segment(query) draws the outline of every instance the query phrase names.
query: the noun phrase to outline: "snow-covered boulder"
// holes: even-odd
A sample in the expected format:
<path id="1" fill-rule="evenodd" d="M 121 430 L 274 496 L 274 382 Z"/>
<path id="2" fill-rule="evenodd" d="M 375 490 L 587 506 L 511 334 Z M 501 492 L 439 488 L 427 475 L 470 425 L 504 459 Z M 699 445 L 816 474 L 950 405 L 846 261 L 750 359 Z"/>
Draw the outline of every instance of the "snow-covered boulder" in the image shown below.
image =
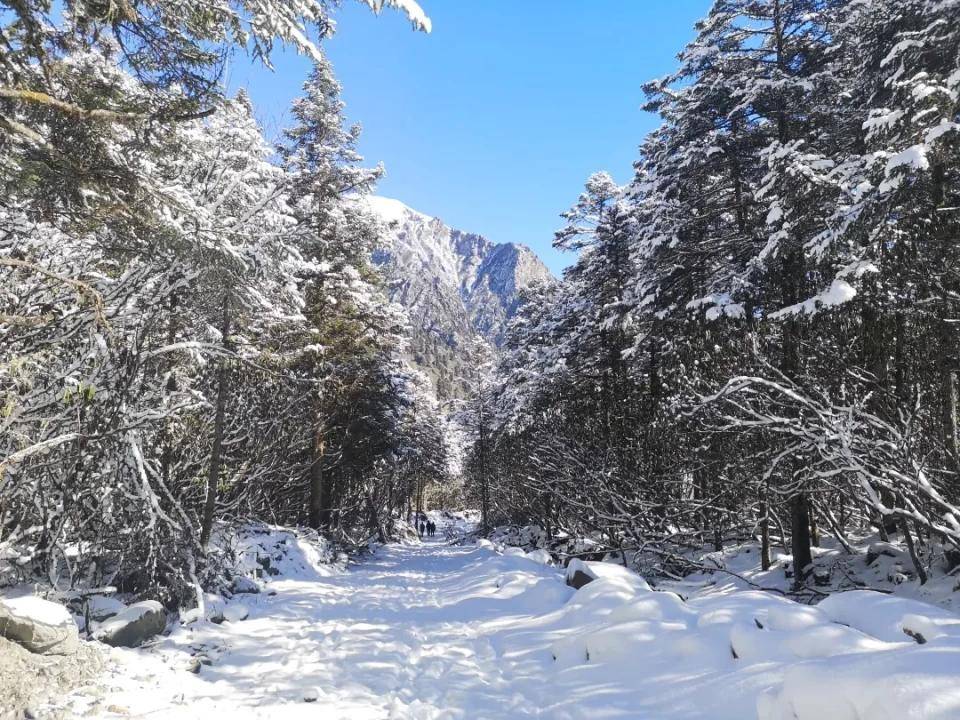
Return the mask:
<path id="1" fill-rule="evenodd" d="M 245 620 L 249 617 L 249 610 L 244 604 L 235 603 L 227 606 L 223 613 L 223 619 L 227 622 L 239 622 Z"/>
<path id="2" fill-rule="evenodd" d="M 260 587 L 253 579 L 243 576 L 236 576 L 233 580 L 231 589 L 236 594 L 256 594 L 260 593 Z"/>
<path id="3" fill-rule="evenodd" d="M 547 543 L 547 535 L 544 529 L 537 525 L 529 525 L 521 528 L 519 532 L 519 546 L 527 548 L 541 548 Z"/>
<path id="4" fill-rule="evenodd" d="M 841 654 L 822 659 L 818 662 L 803 662 L 786 667 L 781 687 L 767 692 L 757 698 L 757 717 L 761 720 L 954 720 L 960 716 L 960 692 L 957 681 L 960 664 L 960 644 L 946 644 L 942 646 L 900 645 L 898 651 Z"/>
<path id="5" fill-rule="evenodd" d="M 65 606 L 33 596 L 23 597 L 0 599 L 0 636 L 15 642 L 33 653 L 63 655 L 76 653 L 79 645 L 79 636 L 76 624 Z"/>
<path id="6" fill-rule="evenodd" d="M 539 564 L 548 566 L 553 564 L 553 558 L 547 550 L 539 549 L 526 553 L 525 558 Z"/>
<path id="7" fill-rule="evenodd" d="M 91 620 L 97 622 L 102 622 L 124 611 L 127 606 L 122 602 L 114 598 L 103 596 L 92 596 L 87 599 L 86 604 L 85 612 L 88 612 Z"/>
<path id="8" fill-rule="evenodd" d="M 204 602 L 202 608 L 197 607 L 180 611 L 180 624 L 187 625 L 203 620 L 216 624 L 222 624 L 225 619 L 224 615 L 226 604 L 222 596 L 212 593 L 204 593 Z"/>
<path id="9" fill-rule="evenodd" d="M 873 542 L 868 548 L 866 559 L 866 565 L 873 565 L 880 557 L 884 556 L 898 560 L 908 560 L 907 554 L 898 548 L 887 542 Z"/>
<path id="10" fill-rule="evenodd" d="M 579 589 L 596 579 L 605 578 L 624 580 L 630 585 L 636 585 L 640 589 L 650 591 L 649 586 L 643 578 L 622 565 L 611 563 L 574 559 L 567 565 L 566 576 L 566 582 L 568 586 Z"/>
<path id="11" fill-rule="evenodd" d="M 960 616 L 946 610 L 918 601 L 867 590 L 856 590 L 831 595 L 816 607 L 833 621 L 850 626 L 879 639 L 889 642 L 907 642 L 911 640 L 921 645 L 948 636 L 960 647 Z"/>
<path id="12" fill-rule="evenodd" d="M 130 606 L 98 627 L 94 633 L 94 637 L 104 643 L 116 647 L 137 647 L 151 638 L 163 632 L 166 626 L 166 614 L 161 604 L 155 601 L 144 601 Z"/>

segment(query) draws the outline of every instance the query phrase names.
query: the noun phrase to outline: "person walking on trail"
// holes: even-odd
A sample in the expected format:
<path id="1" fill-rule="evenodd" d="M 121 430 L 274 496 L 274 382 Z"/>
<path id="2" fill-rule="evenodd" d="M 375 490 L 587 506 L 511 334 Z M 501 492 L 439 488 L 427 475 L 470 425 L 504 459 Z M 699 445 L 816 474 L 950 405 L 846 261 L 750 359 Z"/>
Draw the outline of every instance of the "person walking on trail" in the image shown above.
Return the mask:
<path id="1" fill-rule="evenodd" d="M 428 521 L 427 524 L 427 530 L 428 536 L 433 537 L 435 532 L 435 525 L 432 521 Z"/>
<path id="2" fill-rule="evenodd" d="M 425 523 L 421 521 L 419 525 L 419 529 L 421 537 L 425 534 L 426 530 L 426 525 Z"/>

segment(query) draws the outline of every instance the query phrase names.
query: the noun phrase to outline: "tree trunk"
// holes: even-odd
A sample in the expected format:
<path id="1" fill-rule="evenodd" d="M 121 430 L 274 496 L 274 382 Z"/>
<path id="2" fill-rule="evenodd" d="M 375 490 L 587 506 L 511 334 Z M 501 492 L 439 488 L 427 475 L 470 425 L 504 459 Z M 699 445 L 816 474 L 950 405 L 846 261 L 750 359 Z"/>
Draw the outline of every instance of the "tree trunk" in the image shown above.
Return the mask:
<path id="1" fill-rule="evenodd" d="M 957 419 L 958 392 L 956 371 L 958 360 L 957 332 L 954 325 L 954 309 L 951 297 L 955 289 L 953 281 L 946 275 L 941 290 L 943 306 L 940 312 L 939 324 L 940 346 L 940 386 L 943 442 L 950 470 L 960 475 L 960 432 Z M 944 164 L 939 163 L 932 168 L 933 230 L 939 240 L 940 254 L 939 262 L 942 267 L 950 267 L 955 239 L 948 232 L 940 212 L 946 201 L 945 187 L 946 181 Z"/>
<path id="2" fill-rule="evenodd" d="M 173 462 L 173 445 L 172 420 L 168 418 L 164 421 L 161 433 L 161 476 L 164 486 L 170 489 L 170 473 Z M 178 301 L 176 292 L 170 294 L 169 303 L 169 319 L 167 331 L 167 344 L 172 345 L 176 342 L 177 332 L 176 314 Z M 173 355 L 168 352 L 163 366 L 167 375 L 167 379 L 165 387 L 168 398 L 176 389 Z"/>
<path id="3" fill-rule="evenodd" d="M 324 524 L 324 495 L 325 479 L 323 471 L 323 465 L 325 449 L 323 430 L 318 430 L 315 435 L 311 453 L 310 484 L 308 524 L 312 529 L 319 530 Z"/>
<path id="4" fill-rule="evenodd" d="M 928 579 L 926 571 L 917 553 L 908 522 L 905 518 L 900 518 L 900 525 L 908 550 L 911 560 L 921 584 L 922 585 L 926 583 Z"/>
<path id="5" fill-rule="evenodd" d="M 811 507 L 810 508 L 808 503 L 808 507 L 810 519 L 810 527 L 811 543 L 813 547 L 820 547 L 820 535 L 815 506 Z"/>
<path id="6" fill-rule="evenodd" d="M 760 504 L 761 528 L 761 566 L 764 571 L 769 570 L 771 565 L 770 556 L 770 542 L 769 523 L 768 508 L 764 490 L 764 496 Z"/>
<path id="7" fill-rule="evenodd" d="M 812 564 L 809 509 L 806 494 L 799 492 L 791 498 L 792 549 L 794 568 L 794 584 L 795 588 L 801 587 L 808 567 Z"/>
<path id="8" fill-rule="evenodd" d="M 218 364 L 217 379 L 218 385 L 213 439 L 201 529 L 200 543 L 203 548 L 207 547 L 211 535 L 217 499 L 220 474 L 226 404 L 228 388 L 228 358 L 221 357 Z M 221 342 L 225 351 L 229 351 L 230 317 L 229 293 L 223 300 L 223 313 L 221 327 Z"/>

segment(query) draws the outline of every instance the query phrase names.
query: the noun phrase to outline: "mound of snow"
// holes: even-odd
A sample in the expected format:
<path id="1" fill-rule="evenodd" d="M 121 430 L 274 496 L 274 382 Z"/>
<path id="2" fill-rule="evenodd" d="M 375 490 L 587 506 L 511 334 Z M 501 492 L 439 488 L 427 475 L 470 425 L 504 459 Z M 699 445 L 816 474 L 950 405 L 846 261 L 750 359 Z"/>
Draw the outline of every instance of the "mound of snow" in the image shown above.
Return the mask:
<path id="1" fill-rule="evenodd" d="M 567 565 L 566 576 L 567 584 L 578 589 L 594 580 L 601 579 L 609 580 L 637 588 L 643 591 L 650 591 L 650 587 L 642 577 L 620 564 L 574 559 Z"/>
<path id="2" fill-rule="evenodd" d="M 831 595 L 818 605 L 818 609 L 829 617 L 832 621 L 853 627 L 877 638 L 890 642 L 914 641 L 923 644 L 944 637 L 950 637 L 960 643 L 960 616 L 921 602 L 870 591 L 852 591 Z"/>
<path id="3" fill-rule="evenodd" d="M 848 654 L 825 658 L 815 663 L 801 663 L 786 668 L 781 689 L 759 696 L 757 703 L 758 720 L 913 720 L 954 720 L 960 716 L 960 643 L 943 647 L 915 646 L 895 651 Z"/>
<path id="4" fill-rule="evenodd" d="M 542 549 L 538 549 L 525 554 L 525 558 L 539 564 L 548 566 L 553 564 L 553 559 L 549 552 Z"/>

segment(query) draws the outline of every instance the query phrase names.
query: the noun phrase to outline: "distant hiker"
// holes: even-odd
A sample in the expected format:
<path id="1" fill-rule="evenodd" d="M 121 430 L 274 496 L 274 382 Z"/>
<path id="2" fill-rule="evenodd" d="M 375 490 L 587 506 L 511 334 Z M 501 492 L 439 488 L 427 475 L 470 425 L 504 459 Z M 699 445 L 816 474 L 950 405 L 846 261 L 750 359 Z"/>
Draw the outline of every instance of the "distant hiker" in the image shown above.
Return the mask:
<path id="1" fill-rule="evenodd" d="M 427 524 L 427 532 L 430 537 L 434 536 L 435 532 L 435 525 L 432 521 L 428 521 Z"/>
<path id="2" fill-rule="evenodd" d="M 420 522 L 419 528 L 420 532 L 421 537 L 425 534 L 426 530 L 426 525 L 424 522 Z"/>

